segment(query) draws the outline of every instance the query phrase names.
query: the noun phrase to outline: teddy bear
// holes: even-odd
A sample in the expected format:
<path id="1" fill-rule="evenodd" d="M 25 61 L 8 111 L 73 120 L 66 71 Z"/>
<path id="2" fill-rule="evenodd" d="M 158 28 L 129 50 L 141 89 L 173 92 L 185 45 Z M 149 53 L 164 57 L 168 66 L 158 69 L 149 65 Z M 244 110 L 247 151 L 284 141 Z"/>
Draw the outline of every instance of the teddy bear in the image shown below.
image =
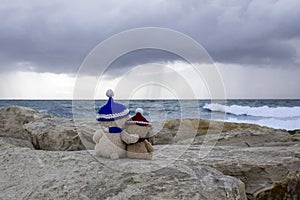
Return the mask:
<path id="1" fill-rule="evenodd" d="M 114 92 L 110 89 L 106 91 L 106 96 L 109 98 L 105 105 L 101 106 L 99 110 L 96 118 L 102 127 L 96 131 L 93 137 L 93 141 L 96 143 L 95 148 L 95 152 L 97 156 L 105 157 L 112 159 L 117 159 L 126 157 L 126 144 L 134 143 L 138 141 L 139 135 L 129 134 L 124 130 L 124 126 L 126 122 L 129 118 L 129 111 L 125 105 L 115 102 L 113 98 Z"/>
<path id="2" fill-rule="evenodd" d="M 143 109 L 139 108 L 137 108 L 135 112 L 135 116 L 131 117 L 126 123 L 125 126 L 125 130 L 126 130 L 128 134 L 137 135 L 140 137 L 136 143 L 127 143 L 127 157 L 129 158 L 142 159 L 146 159 L 151 160 L 153 155 L 153 148 L 151 144 L 148 140 L 149 136 L 148 136 L 151 126 L 151 125 L 147 119 L 143 116 Z"/>

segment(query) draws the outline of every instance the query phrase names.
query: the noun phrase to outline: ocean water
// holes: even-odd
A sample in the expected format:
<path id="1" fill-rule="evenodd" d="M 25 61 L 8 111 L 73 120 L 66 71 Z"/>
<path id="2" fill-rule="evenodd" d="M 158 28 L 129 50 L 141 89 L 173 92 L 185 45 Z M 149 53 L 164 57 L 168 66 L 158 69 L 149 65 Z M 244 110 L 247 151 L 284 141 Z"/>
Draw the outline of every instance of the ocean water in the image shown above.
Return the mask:
<path id="1" fill-rule="evenodd" d="M 139 107 L 144 109 L 144 114 L 149 121 L 184 118 L 197 118 L 219 120 L 232 122 L 257 124 L 270 127 L 289 130 L 300 129 L 300 100 L 284 99 L 286 100 L 228 100 L 224 101 L 198 100 L 115 100 L 126 105 L 129 109 L 132 116 L 135 111 L 135 109 Z M 69 118 L 88 118 L 95 119 L 97 111 L 101 105 L 105 104 L 105 100 L 94 101 L 92 100 L 83 100 L 71 102 L 72 100 L 0 100 L 0 107 L 14 105 L 29 107 L 37 110 L 41 112 L 50 114 L 55 116 Z"/>

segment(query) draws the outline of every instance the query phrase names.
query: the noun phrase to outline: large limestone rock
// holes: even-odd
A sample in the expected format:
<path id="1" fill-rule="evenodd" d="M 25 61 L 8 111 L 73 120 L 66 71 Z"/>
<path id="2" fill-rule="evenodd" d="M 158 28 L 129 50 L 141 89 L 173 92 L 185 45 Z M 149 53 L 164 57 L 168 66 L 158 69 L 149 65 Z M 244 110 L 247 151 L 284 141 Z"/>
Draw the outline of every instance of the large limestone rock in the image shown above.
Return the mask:
<path id="1" fill-rule="evenodd" d="M 85 148 L 90 150 L 94 149 L 95 145 L 94 141 L 92 140 L 93 136 L 96 131 L 97 130 L 101 128 L 100 124 L 94 119 L 76 119 L 75 123 L 77 131 L 81 141 Z"/>
<path id="2" fill-rule="evenodd" d="M 260 197 L 272 196 L 280 187 L 281 196 L 276 199 L 282 199 L 286 196 L 292 195 L 294 199 L 300 198 L 290 191 L 294 188 L 289 186 L 293 185 L 298 188 L 300 183 L 300 178 L 287 179 L 287 176 L 294 177 L 299 177 L 300 167 L 300 144 L 288 146 L 258 147 L 242 147 L 244 148 L 233 146 L 214 146 L 192 145 L 181 158 L 193 161 L 198 164 L 202 164 L 210 166 L 217 169 L 227 175 L 233 176 L 238 178 L 244 182 L 246 186 L 246 193 L 251 200 L 254 196 Z"/>
<path id="3" fill-rule="evenodd" d="M 46 114 L 40 113 L 38 111 L 28 108 L 16 106 L 0 107 L 0 142 L 15 146 L 32 148 L 44 150 L 82 150 L 86 148 L 82 143 L 78 134 L 78 132 L 72 120 L 68 119 L 54 117 Z M 93 144 L 89 136 L 89 145 L 91 149 Z M 85 130 L 89 131 L 89 126 L 85 126 Z"/>
<path id="4" fill-rule="evenodd" d="M 287 131 L 283 131 L 266 128 L 268 129 L 263 128 L 256 130 L 249 129 L 239 130 L 234 130 L 226 132 L 223 132 L 219 134 L 212 134 L 196 136 L 192 144 L 204 144 L 202 143 L 214 144 L 218 146 L 237 146 L 244 147 L 267 146 L 290 146 L 298 144 L 300 140 L 293 138 Z"/>
<path id="5" fill-rule="evenodd" d="M 249 147 L 217 146 L 213 147 L 198 145 L 193 145 L 186 149 L 181 145 L 154 145 L 156 153 L 152 161 L 121 159 L 116 161 L 93 156 L 93 151 L 60 152 L 56 151 L 35 151 L 23 148 L 14 148 L 0 145 L 0 190 L 5 192 L 0 194 L 0 198 L 16 199 L 20 198 L 31 199 L 49 198 L 58 199 L 70 198 L 83 199 L 110 198 L 114 199 L 141 198 L 172 199 L 176 198 L 197 199 L 245 199 L 245 194 L 251 199 L 297 199 L 299 192 L 300 150 L 299 146 L 273 147 Z M 170 156 L 173 154 L 182 155 L 177 158 Z M 246 186 L 246 193 L 245 193 L 243 182 Z M 210 166 L 222 172 L 218 172 Z M 224 176 L 223 174 L 232 176 Z"/>
<path id="6" fill-rule="evenodd" d="M 16 147 L 26 147 L 31 149 L 35 149 L 34 148 L 31 142 L 27 140 L 18 139 L 12 138 L 0 137 L 0 146 L 7 145 L 7 146 Z"/>
<path id="7" fill-rule="evenodd" d="M 24 125 L 24 129 L 26 130 L 23 134 L 24 138 L 32 142 L 36 149 L 49 150 L 62 151 L 77 150 L 81 150 L 85 149 L 85 148 L 81 141 L 77 131 L 76 127 L 71 119 L 53 117 L 51 118 L 44 118 L 30 122 Z"/>
<path id="8" fill-rule="evenodd" d="M 112 165 L 108 165 L 106 159 L 93 157 L 92 152 L 82 151 L 65 152 L 51 151 L 38 151 L 22 148 L 5 148 L 0 151 L 0 199 L 211 199 L 246 199 L 244 185 L 241 181 L 233 177 L 223 175 L 222 173 L 208 166 L 203 166 L 190 162 L 176 161 L 167 166 L 162 166 L 160 160 L 156 159 L 152 161 L 123 159 L 115 161 L 111 161 L 116 168 L 112 168 Z M 147 169 L 156 169 L 144 172 L 140 171 L 135 172 L 127 169 L 133 167 L 141 169 L 147 166 Z"/>
<path id="9" fill-rule="evenodd" d="M 275 199 L 299 199 L 300 197 L 300 172 L 295 173 L 297 174 L 290 174 L 282 181 L 280 181 L 274 182 L 272 186 L 270 187 L 265 188 L 256 192 L 254 195 L 253 199 L 256 200 Z"/>
<path id="10" fill-rule="evenodd" d="M 7 107 L 1 107 L 0 110 L 0 137 L 7 137 L 19 139 L 24 139 L 23 135 L 22 135 L 25 131 L 23 127 L 24 124 L 43 118 L 50 117 L 50 116 L 46 114 L 40 113 L 38 111 L 28 108 L 16 106 L 11 106 Z"/>
<path id="11" fill-rule="evenodd" d="M 243 181 L 246 186 L 246 192 L 249 199 L 263 199 L 274 198 L 283 199 L 298 199 L 300 162 L 300 143 L 299 130 L 289 131 L 280 130 L 248 124 L 226 123 L 195 119 L 171 120 L 164 122 L 154 122 L 152 141 L 156 144 L 168 144 L 166 145 L 155 145 L 154 159 L 150 161 L 129 160 L 123 159 L 116 161 L 102 159 L 98 160 L 85 151 L 79 152 L 54 152 L 32 151 L 32 144 L 36 149 L 53 150 L 69 150 L 94 149 L 94 144 L 91 138 L 99 126 L 95 120 L 77 120 L 75 124 L 72 120 L 53 117 L 39 113 L 31 109 L 16 107 L 0 108 L 0 190 L 5 192 L 0 195 L 0 199 L 29 198 L 41 199 L 58 198 L 92 199 L 101 196 L 109 198 L 138 198 L 142 197 L 161 198 L 172 198 L 176 197 L 202 199 L 244 199 L 243 184 L 210 168 L 214 167 L 226 175 L 233 176 Z M 167 166 L 166 162 L 173 164 Z M 18 146 L 27 148 L 16 148 Z M 210 166 L 208 168 L 200 165 Z M 32 188 L 30 182 L 34 183 Z M 15 191 L 19 191 L 15 196 Z"/>
<path id="12" fill-rule="evenodd" d="M 242 146 L 246 147 L 251 146 L 274 146 L 283 144 L 287 145 L 287 143 L 294 144 L 300 141 L 300 139 L 296 133 L 293 137 L 288 131 L 275 129 L 251 124 L 236 123 L 212 121 L 195 119 L 176 119 L 174 120 L 167 120 L 163 125 L 159 125 L 160 122 L 154 122 L 152 127 L 154 127 L 151 139 L 154 144 L 190 143 L 199 144 L 219 145 Z M 158 129 L 155 127 L 162 127 Z"/>

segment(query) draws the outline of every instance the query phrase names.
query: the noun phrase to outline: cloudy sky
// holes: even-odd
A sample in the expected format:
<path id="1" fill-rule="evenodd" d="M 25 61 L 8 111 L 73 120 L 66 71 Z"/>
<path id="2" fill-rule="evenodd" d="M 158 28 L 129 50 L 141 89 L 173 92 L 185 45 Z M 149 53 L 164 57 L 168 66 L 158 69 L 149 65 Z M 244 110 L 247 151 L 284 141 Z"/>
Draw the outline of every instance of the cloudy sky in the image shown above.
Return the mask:
<path id="1" fill-rule="evenodd" d="M 192 38 L 204 47 L 215 63 L 223 80 L 227 98 L 300 98 L 300 28 L 299 24 L 300 14 L 300 0 L 231 0 L 227 1 L 217 0 L 208 0 L 164 1 L 160 0 L 144 1 L 125 0 L 121 1 L 73 0 L 75 1 L 59 0 L 44 1 L 36 0 L 2 0 L 0 6 L 0 98 L 72 99 L 77 71 L 85 58 L 98 44 L 115 34 L 129 29 L 147 27 L 160 27 L 176 30 Z M 183 62 L 178 56 L 156 50 L 146 50 L 129 54 L 117 60 L 102 81 L 96 96 L 102 99 L 105 88 L 114 88 L 122 78 L 122 75 L 138 66 L 150 67 L 167 66 L 172 69 L 181 68 L 188 64 Z M 183 78 L 192 79 L 197 79 L 186 70 Z M 86 74 L 86 79 L 100 79 L 92 74 Z M 153 93 L 154 98 L 164 97 Z M 204 91 L 203 98 L 210 98 Z M 135 97 L 143 97 L 142 92 Z M 132 84 L 124 82 L 129 88 Z M 95 87 L 88 84 L 85 87 Z M 158 90 L 156 85 L 153 89 Z"/>

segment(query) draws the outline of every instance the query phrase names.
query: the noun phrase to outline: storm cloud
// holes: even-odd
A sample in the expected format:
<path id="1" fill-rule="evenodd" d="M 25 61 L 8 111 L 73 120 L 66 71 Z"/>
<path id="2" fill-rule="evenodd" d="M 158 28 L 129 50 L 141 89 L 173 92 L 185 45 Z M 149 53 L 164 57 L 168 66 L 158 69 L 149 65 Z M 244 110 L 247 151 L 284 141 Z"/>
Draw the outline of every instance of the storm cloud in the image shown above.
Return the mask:
<path id="1" fill-rule="evenodd" d="M 74 1 L 58 0 L 47 1 L 31 0 L 26 1 L 18 0 L 13 1 L 3 0 L 0 6 L 0 71 L 29 71 L 59 73 L 75 73 L 84 59 L 92 49 L 102 41 L 114 34 L 129 29 L 149 26 L 169 28 L 179 31 L 191 37 L 201 44 L 217 63 L 234 64 L 262 67 L 298 67 L 300 60 L 300 28 L 299 24 L 300 14 L 300 1 L 296 0 L 263 1 L 255 0 L 241 1 L 237 0 L 227 1 L 208 0 L 166 1 L 155 0 L 151 1 L 135 1 L 131 0 L 117 1 L 99 1 L 93 0 L 89 1 L 79 0 Z M 118 63 L 118 66 L 177 60 L 178 57 L 165 53 L 159 52 L 162 54 L 145 52 L 141 53 L 131 54 Z"/>

